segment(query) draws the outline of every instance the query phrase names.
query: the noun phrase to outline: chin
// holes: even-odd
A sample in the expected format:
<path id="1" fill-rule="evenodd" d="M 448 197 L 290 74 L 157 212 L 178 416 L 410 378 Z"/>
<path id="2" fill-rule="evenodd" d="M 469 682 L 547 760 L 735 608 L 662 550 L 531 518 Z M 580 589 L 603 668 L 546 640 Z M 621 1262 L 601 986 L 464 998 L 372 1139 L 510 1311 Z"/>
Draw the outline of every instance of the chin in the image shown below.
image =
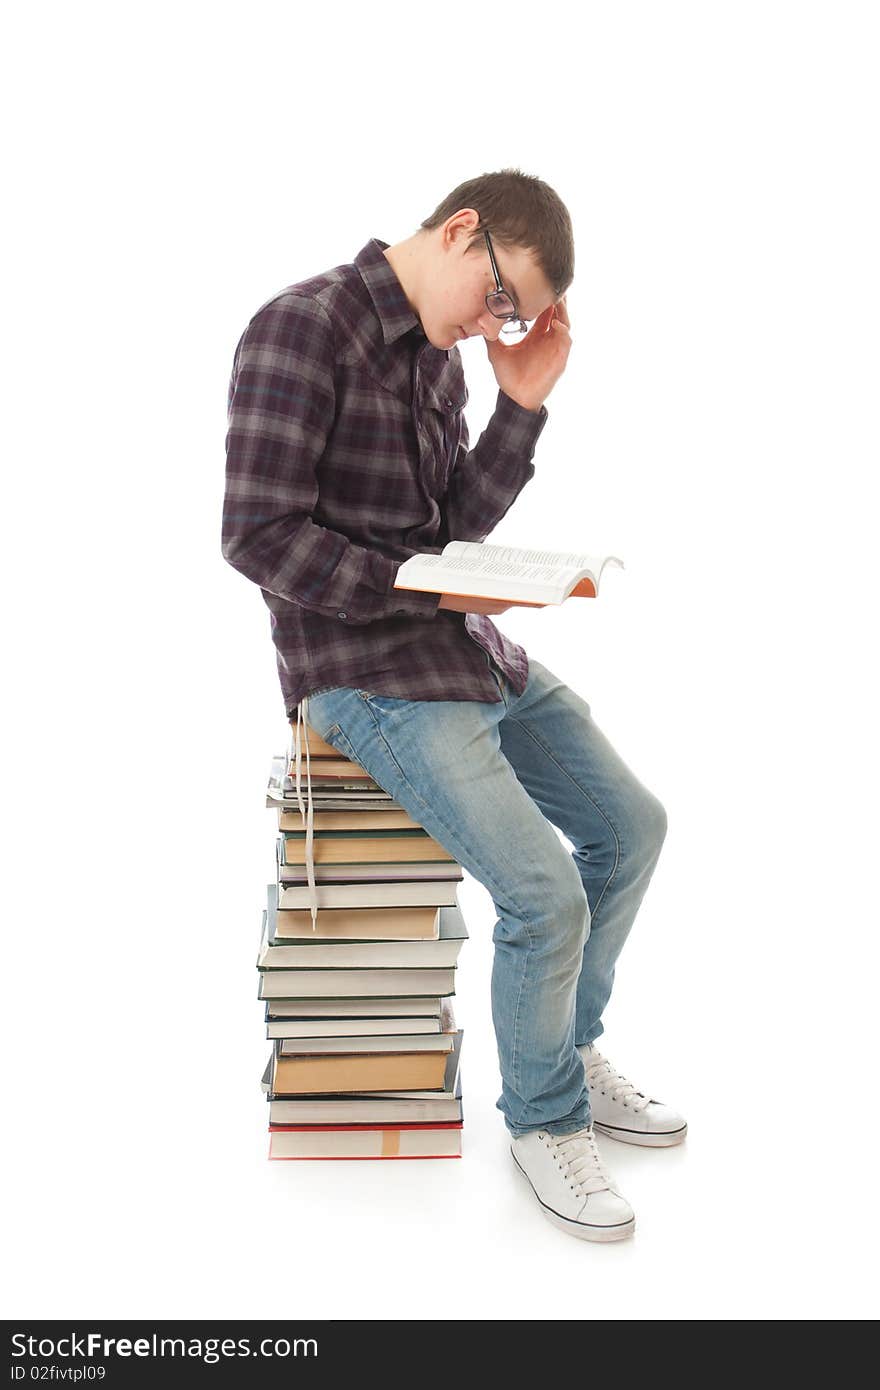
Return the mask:
<path id="1" fill-rule="evenodd" d="M 450 350 L 457 345 L 459 338 L 457 330 L 453 329 L 426 332 L 426 336 L 431 344 L 436 348 L 443 350 Z"/>

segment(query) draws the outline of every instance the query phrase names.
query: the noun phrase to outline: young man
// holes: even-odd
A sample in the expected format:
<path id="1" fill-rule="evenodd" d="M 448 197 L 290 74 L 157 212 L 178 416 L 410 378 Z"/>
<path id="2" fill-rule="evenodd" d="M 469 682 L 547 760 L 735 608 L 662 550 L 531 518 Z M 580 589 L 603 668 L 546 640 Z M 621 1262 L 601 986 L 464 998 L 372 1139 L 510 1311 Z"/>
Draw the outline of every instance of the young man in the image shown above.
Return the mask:
<path id="1" fill-rule="evenodd" d="M 438 553 L 449 540 L 484 541 L 534 474 L 533 452 L 548 417 L 545 402 L 566 365 L 572 339 L 564 295 L 573 277 L 573 237 L 568 211 L 551 187 L 514 169 L 459 184 L 412 236 L 392 246 L 371 238 L 353 260 L 282 290 L 256 312 L 238 343 L 230 386 L 222 554 L 259 587 L 268 606 L 286 714 L 297 717 L 297 768 L 303 722 L 363 768 L 490 891 L 497 911 L 491 1000 L 503 1087 L 498 1103 L 512 1138 L 511 1152 L 548 1218 L 581 1239 L 612 1240 L 631 1234 L 635 1216 L 600 1159 L 593 1129 L 633 1144 L 679 1143 L 687 1129 L 681 1116 L 631 1085 L 595 1048 L 619 955 L 656 865 L 667 828 L 664 807 L 636 778 L 592 721 L 589 705 L 494 626 L 489 616 L 511 605 L 393 589 L 399 563 L 419 550 Z M 467 398 L 457 341 L 480 335 L 499 388 L 493 415 L 472 450 L 463 413 Z M 311 796 L 306 795 L 307 858 L 312 838 Z M 559 827 L 576 848 L 569 854 L 552 827 Z"/>

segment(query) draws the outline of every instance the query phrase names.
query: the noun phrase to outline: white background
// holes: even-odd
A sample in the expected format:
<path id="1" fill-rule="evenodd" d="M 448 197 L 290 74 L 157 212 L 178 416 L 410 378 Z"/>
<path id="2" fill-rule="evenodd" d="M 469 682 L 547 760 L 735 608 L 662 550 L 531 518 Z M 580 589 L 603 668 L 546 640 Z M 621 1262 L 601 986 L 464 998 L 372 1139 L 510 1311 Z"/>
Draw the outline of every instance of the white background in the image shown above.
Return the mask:
<path id="1" fill-rule="evenodd" d="M 2 86 L 8 134 L 4 445 L 4 1054 L 12 1069 L 4 1111 L 6 1316 L 652 1319 L 867 1318 L 876 1233 L 877 997 L 876 480 L 878 453 L 877 9 L 858 3 L 457 4 L 430 6 L 46 5 L 13 18 Z M 234 348 L 251 313 L 283 286 L 352 258 L 369 237 L 403 240 L 462 179 L 505 166 L 540 175 L 571 208 L 577 247 L 569 368 L 551 395 L 534 477 L 492 540 L 622 555 L 597 602 L 502 615 L 499 625 L 589 700 L 596 721 L 669 812 L 665 850 L 619 966 L 602 1045 L 622 1072 L 687 1115 L 688 1143 L 668 1152 L 601 1144 L 638 1217 L 635 1238 L 608 1248 L 570 1239 L 545 1222 L 508 1156 L 488 995 L 494 910 L 487 891 L 467 877 L 459 894 L 469 926 L 455 1003 L 464 1038 L 465 1158 L 460 1162 L 269 1163 L 260 1077 L 267 1053 L 253 967 L 275 828 L 263 799 L 269 761 L 287 735 L 262 597 L 219 553 L 226 395 Z M 472 440 L 484 428 L 497 390 L 482 341 L 463 345 Z"/>

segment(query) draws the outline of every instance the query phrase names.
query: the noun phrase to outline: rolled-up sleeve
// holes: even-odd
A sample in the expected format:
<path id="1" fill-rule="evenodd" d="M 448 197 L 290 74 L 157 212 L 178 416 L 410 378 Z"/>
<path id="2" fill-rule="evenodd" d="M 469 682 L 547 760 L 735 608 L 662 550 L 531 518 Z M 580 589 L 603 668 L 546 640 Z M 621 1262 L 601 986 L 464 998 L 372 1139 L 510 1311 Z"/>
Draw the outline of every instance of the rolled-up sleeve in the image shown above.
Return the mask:
<path id="1" fill-rule="evenodd" d="M 538 439 L 547 421 L 548 413 L 544 405 L 536 413 L 525 409 L 499 389 L 495 410 L 475 446 L 470 450 L 466 420 L 461 416 L 461 434 L 442 505 L 442 540 L 483 541 L 507 512 L 535 471 L 533 456 Z"/>
<path id="2" fill-rule="evenodd" d="M 286 295 L 265 306 L 252 318 L 237 347 L 229 389 L 221 549 L 226 561 L 263 589 L 313 612 L 356 625 L 398 615 L 432 619 L 438 608 L 441 595 L 393 589 L 394 579 L 402 560 L 356 544 L 344 535 L 312 520 L 319 494 L 317 468 L 333 426 L 335 411 L 334 345 L 332 324 L 318 301 Z"/>

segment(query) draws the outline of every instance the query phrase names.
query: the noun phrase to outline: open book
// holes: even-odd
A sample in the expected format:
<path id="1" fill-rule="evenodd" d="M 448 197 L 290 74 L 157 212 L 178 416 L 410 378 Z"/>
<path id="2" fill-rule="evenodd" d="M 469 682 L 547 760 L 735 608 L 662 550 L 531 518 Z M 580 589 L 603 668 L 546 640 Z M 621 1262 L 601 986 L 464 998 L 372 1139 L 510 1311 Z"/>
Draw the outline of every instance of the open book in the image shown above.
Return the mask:
<path id="1" fill-rule="evenodd" d="M 564 553 L 495 545 L 478 542 L 450 541 L 440 554 L 422 553 L 410 557 L 400 565 L 395 579 L 394 588 L 480 597 L 531 606 L 560 604 L 569 596 L 596 597 L 600 578 L 606 564 L 613 564 L 623 568 L 623 561 L 614 556 L 596 557 L 581 553 Z"/>

